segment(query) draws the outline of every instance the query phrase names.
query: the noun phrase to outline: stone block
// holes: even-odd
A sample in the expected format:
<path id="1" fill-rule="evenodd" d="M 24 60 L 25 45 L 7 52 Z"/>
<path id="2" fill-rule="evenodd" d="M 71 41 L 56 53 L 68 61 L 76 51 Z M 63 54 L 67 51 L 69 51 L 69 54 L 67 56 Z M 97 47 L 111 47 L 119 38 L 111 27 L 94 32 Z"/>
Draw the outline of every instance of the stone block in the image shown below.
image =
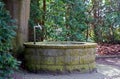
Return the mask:
<path id="1" fill-rule="evenodd" d="M 43 56 L 42 55 L 40 64 L 45 65 L 51 65 L 55 64 L 55 57 L 47 57 Z"/>
<path id="2" fill-rule="evenodd" d="M 86 55 L 86 50 L 84 49 L 79 49 L 78 51 L 80 56 L 82 56 Z"/>
<path id="3" fill-rule="evenodd" d="M 63 49 L 59 49 L 57 50 L 56 51 L 56 56 L 64 56 L 65 54 L 65 50 Z"/>
<path id="4" fill-rule="evenodd" d="M 32 71 L 36 71 L 35 65 L 33 64 L 29 64 L 26 66 L 28 70 Z"/>
<path id="5" fill-rule="evenodd" d="M 55 57 L 56 63 L 54 64 L 59 65 L 64 65 L 64 56 L 57 56 Z"/>
<path id="6" fill-rule="evenodd" d="M 73 65 L 74 64 L 78 65 L 79 63 L 79 56 L 71 56 L 71 60 L 70 64 Z"/>
<path id="7" fill-rule="evenodd" d="M 79 63 L 82 64 L 84 64 L 84 59 L 85 61 L 84 56 L 81 56 L 79 59 Z"/>
<path id="8" fill-rule="evenodd" d="M 95 55 L 89 55 L 89 57 L 90 63 L 95 61 Z"/>
<path id="9" fill-rule="evenodd" d="M 91 55 L 95 54 L 95 48 L 87 48 L 89 49 L 85 49 L 87 50 L 89 55 Z"/>
<path id="10" fill-rule="evenodd" d="M 90 70 L 88 64 L 83 64 L 85 65 L 81 65 L 80 68 L 80 72 L 83 73 L 91 71 Z"/>
<path id="11" fill-rule="evenodd" d="M 79 56 L 79 49 L 71 49 L 71 53 L 70 51 L 71 54 L 69 55 L 74 56 Z"/>
<path id="12" fill-rule="evenodd" d="M 68 65 L 79 64 L 79 56 L 66 56 L 65 59 L 65 64 Z"/>
<path id="13" fill-rule="evenodd" d="M 87 64 L 95 61 L 95 56 L 91 55 L 88 55 L 80 57 L 80 64 Z"/>
<path id="14" fill-rule="evenodd" d="M 32 55 L 36 53 L 36 49 L 32 48 L 26 48 L 25 51 L 25 53 L 23 54 L 28 55 Z"/>
<path id="15" fill-rule="evenodd" d="M 41 65 L 38 65 L 38 63 L 35 67 L 36 71 L 39 71 L 41 69 Z"/>
<path id="16" fill-rule="evenodd" d="M 59 50 L 53 49 L 41 49 L 43 50 L 39 50 L 40 55 L 47 56 L 63 56 L 65 52 L 65 50 L 63 49 L 57 49 Z"/>
<path id="17" fill-rule="evenodd" d="M 64 65 L 68 64 L 66 65 L 71 64 L 71 56 L 65 56 L 64 64 L 66 64 Z"/>
<path id="18" fill-rule="evenodd" d="M 94 61 L 93 63 L 89 63 L 88 66 L 89 66 L 89 70 L 92 71 L 95 69 L 96 69 L 96 63 Z"/>
<path id="19" fill-rule="evenodd" d="M 48 49 L 38 49 L 39 55 L 42 56 L 48 56 Z"/>
<path id="20" fill-rule="evenodd" d="M 68 66 L 69 65 L 65 66 L 66 70 L 69 71 L 80 71 L 81 66 L 79 65 L 70 65 Z"/>
<path id="21" fill-rule="evenodd" d="M 64 56 L 71 56 L 71 55 L 72 50 L 71 49 L 67 49 L 66 51 L 65 49 L 65 53 Z"/>
<path id="22" fill-rule="evenodd" d="M 85 64 L 89 63 L 90 59 L 89 60 L 89 56 L 83 56 L 81 59 L 82 63 Z"/>
<path id="23" fill-rule="evenodd" d="M 29 55 L 26 55 L 25 58 L 26 62 L 28 62 L 32 64 L 36 64 L 36 60 L 35 59 L 36 57 L 32 55 L 33 56 Z"/>

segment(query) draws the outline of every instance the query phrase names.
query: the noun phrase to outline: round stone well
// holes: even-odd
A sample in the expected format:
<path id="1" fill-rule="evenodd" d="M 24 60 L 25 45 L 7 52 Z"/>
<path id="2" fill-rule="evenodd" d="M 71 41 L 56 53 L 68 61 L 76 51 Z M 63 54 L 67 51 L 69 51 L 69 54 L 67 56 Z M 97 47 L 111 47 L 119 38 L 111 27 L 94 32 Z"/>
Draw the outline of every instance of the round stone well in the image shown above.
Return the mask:
<path id="1" fill-rule="evenodd" d="M 36 44 L 33 44 L 33 42 L 24 43 L 25 49 L 24 53 L 25 61 L 25 65 L 28 70 L 33 71 L 51 71 L 55 72 L 58 71 L 62 72 L 67 71 L 79 71 L 80 73 L 89 72 L 93 71 L 96 67 L 95 58 L 96 48 L 97 44 L 95 43 L 79 42 L 71 42 L 66 41 L 62 42 L 36 42 Z"/>

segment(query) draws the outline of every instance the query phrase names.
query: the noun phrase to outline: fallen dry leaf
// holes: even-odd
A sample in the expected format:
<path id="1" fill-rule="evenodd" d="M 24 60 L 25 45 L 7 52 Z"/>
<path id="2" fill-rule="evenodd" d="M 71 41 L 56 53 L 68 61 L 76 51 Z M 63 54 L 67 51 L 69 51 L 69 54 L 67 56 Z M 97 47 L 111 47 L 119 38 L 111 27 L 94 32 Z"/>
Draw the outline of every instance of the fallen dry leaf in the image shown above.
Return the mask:
<path id="1" fill-rule="evenodd" d="M 120 55 L 120 44 L 98 44 L 97 49 L 98 47 L 97 54 L 100 55 Z"/>

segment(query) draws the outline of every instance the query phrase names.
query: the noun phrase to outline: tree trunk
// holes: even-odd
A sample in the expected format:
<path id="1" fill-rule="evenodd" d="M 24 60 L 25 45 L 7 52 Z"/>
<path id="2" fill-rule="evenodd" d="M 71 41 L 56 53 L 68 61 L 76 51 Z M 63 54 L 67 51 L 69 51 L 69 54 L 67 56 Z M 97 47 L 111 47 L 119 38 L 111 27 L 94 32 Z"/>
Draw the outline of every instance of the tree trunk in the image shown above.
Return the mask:
<path id="1" fill-rule="evenodd" d="M 95 41 L 98 42 L 99 42 L 99 32 L 97 31 L 99 31 L 97 26 L 98 22 L 97 20 L 99 19 L 98 8 L 98 1 L 96 0 L 92 0 L 93 6 L 93 13 L 94 21 L 96 22 L 92 23 L 93 27 L 93 29 L 95 36 Z"/>
<path id="2" fill-rule="evenodd" d="M 11 12 L 9 13 L 13 16 L 11 17 L 16 20 L 16 27 L 17 25 L 16 34 L 17 32 L 16 39 L 14 41 L 14 51 L 17 52 L 22 52 L 23 48 L 23 43 L 28 41 L 28 22 L 29 16 L 30 4 L 30 0 L 4 0 L 5 4 L 6 4 L 6 8 Z"/>
<path id="3" fill-rule="evenodd" d="M 44 13 L 42 17 L 42 24 L 43 28 L 42 26 L 42 33 L 41 40 L 42 42 L 45 38 L 44 34 L 45 32 L 44 28 L 45 24 L 45 20 L 46 12 L 46 0 L 43 0 L 43 11 Z"/>

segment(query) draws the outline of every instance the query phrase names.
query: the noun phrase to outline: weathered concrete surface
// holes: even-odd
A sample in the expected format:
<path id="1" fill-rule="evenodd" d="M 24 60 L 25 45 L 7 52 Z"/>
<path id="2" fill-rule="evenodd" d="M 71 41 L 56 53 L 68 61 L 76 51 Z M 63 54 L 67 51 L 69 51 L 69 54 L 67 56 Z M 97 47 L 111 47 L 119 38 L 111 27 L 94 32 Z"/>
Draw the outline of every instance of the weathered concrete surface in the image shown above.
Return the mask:
<path id="1" fill-rule="evenodd" d="M 51 71 L 55 72 L 58 71 L 63 72 L 67 71 L 69 72 L 74 71 L 78 71 L 82 73 L 89 72 L 93 71 L 96 67 L 95 59 L 96 47 L 97 44 L 95 43 L 90 43 L 78 44 L 81 42 L 76 42 L 74 43 L 76 44 L 72 44 L 75 42 L 65 42 L 60 43 L 52 42 L 53 43 L 49 42 L 39 42 L 41 44 L 38 44 L 38 42 L 34 45 L 33 43 L 26 43 L 25 46 L 25 50 L 24 54 L 25 58 L 25 65 L 28 70 L 37 72 L 38 70 L 38 72 L 42 70 L 47 71 Z"/>

